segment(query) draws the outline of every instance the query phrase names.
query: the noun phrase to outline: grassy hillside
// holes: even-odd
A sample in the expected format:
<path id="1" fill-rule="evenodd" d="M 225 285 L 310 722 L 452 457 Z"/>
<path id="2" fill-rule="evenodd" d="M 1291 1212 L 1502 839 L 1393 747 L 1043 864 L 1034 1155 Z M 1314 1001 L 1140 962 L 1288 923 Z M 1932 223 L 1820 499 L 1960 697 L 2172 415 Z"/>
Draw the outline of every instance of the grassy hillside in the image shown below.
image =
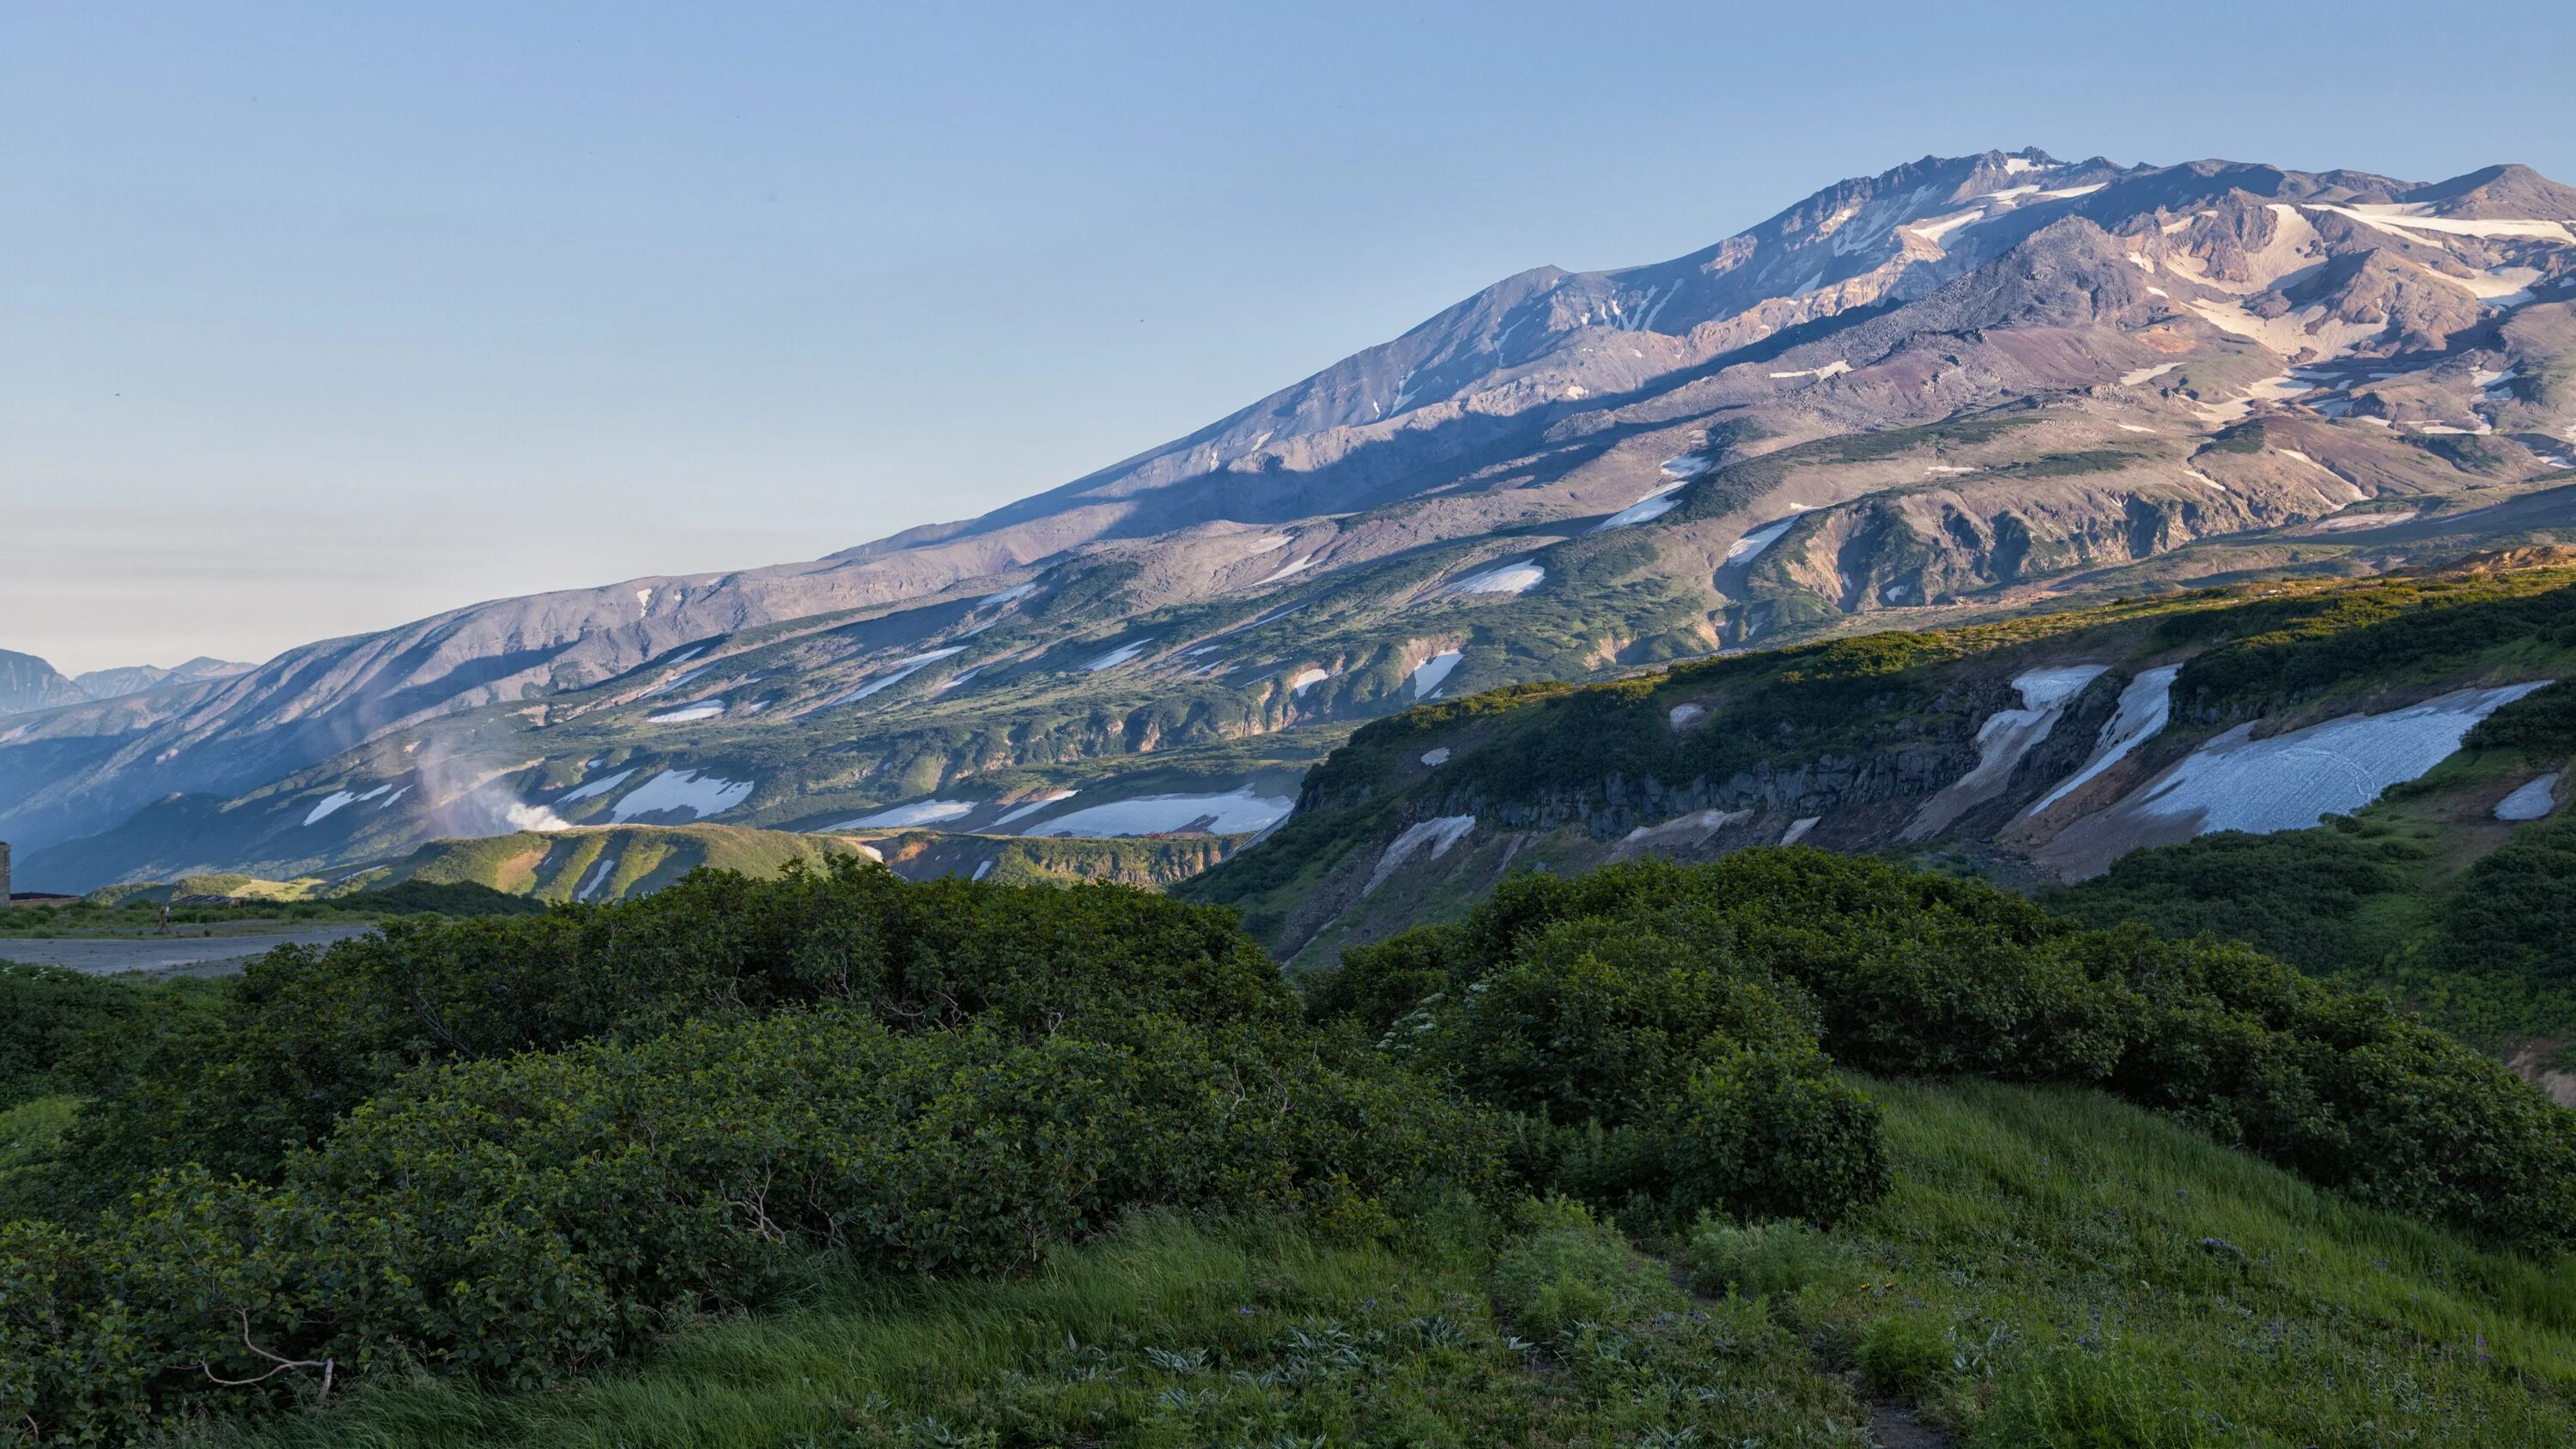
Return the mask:
<path id="1" fill-rule="evenodd" d="M 775 875 L 791 861 L 818 868 L 830 858 L 864 853 L 852 840 L 723 826 L 687 826 L 617 826 L 444 841 L 425 846 L 401 862 L 347 878 L 341 888 L 379 890 L 415 881 L 431 884 L 476 884 L 506 893 L 553 901 L 614 901 L 658 891 L 701 867 L 763 877 Z"/>
<path id="2" fill-rule="evenodd" d="M 661 890 L 701 867 L 769 878 L 794 861 L 815 869 L 835 857 L 873 856 L 911 880 L 956 874 L 1007 884 L 1070 883 L 1098 880 L 1160 888 L 1202 872 L 1224 858 L 1243 838 L 1197 835 L 1104 839 L 992 836 L 924 830 L 817 835 L 713 825 L 591 827 L 434 842 L 399 861 L 332 877 L 279 882 L 238 875 L 192 876 L 173 882 L 120 885 L 96 891 L 80 913 L 22 912 L 0 915 L 0 932 L 51 933 L 58 929 L 147 930 L 158 927 L 158 904 L 188 895 L 245 897 L 246 907 L 185 906 L 173 918 L 189 922 L 282 916 L 317 919 L 329 912 L 487 914 L 500 903 L 459 898 L 453 888 L 472 887 L 530 901 L 615 902 Z"/>
<path id="3" fill-rule="evenodd" d="M 917 830 L 862 837 L 892 869 L 912 880 L 951 874 L 1001 884 L 1034 884 L 1103 881 L 1160 889 L 1196 876 L 1224 859 L 1245 836 L 1176 835 L 1117 838 L 1020 837 Z"/>
<path id="4" fill-rule="evenodd" d="M 2394 1424 L 2423 1444 L 2563 1441 L 2576 1379 L 2563 1277 L 2576 1236 L 2576 1119 L 2459 1042 L 2242 948 L 2078 927 L 1994 887 L 1806 849 L 1514 880 L 1466 918 L 1358 950 L 1298 994 L 1226 914 L 1134 888 L 909 881 L 849 857 L 767 879 L 707 871 L 641 899 L 466 921 L 412 915 L 322 951 L 282 948 L 232 980 L 173 990 L 37 970 L 0 975 L 0 1434 L 53 1443 L 997 1445 L 1866 1444 L 1939 1429 L 1984 1446 L 2364 1443 Z"/>
<path id="5" fill-rule="evenodd" d="M 1954 630 L 1876 634 L 1794 649 L 1732 655 L 1595 686 L 1527 686 L 1426 706 L 1365 726 L 1309 777 L 1297 814 L 1264 840 L 1181 888 L 1190 898 L 1239 906 L 1256 936 L 1303 963 L 1318 963 L 1419 922 L 1459 917 L 1514 867 L 1574 871 L 1643 853 L 1699 859 L 1785 837 L 2033 886 L 2056 879 L 2051 842 L 2202 745 L 2239 727 L 2269 735 L 2348 715 L 2394 710 L 2458 688 L 2576 676 L 2576 569 L 2546 552 L 2397 580 L 2249 584 L 2041 614 Z M 2511 835 L 2492 815 L 2500 795 L 2576 757 L 2562 692 L 2511 704 L 2456 762 L 2391 797 L 2446 870 L 2457 871 Z M 2019 703 L 2013 682 L 2028 671 L 2072 665 L 2098 671 L 2021 763 L 1924 839 L 1912 827 L 1929 802 L 1979 764 L 1981 726 Z M 2126 683 L 2153 667 L 2174 668 L 2169 722 L 2062 805 L 2030 817 L 2046 789 L 2084 763 Z M 1436 819 L 1460 825 L 1444 849 L 1393 850 L 1405 830 Z M 2306 962 L 2349 930 L 2302 937 Z"/>
<path id="6" fill-rule="evenodd" d="M 2497 819 L 2500 801 L 2576 758 L 2576 682 L 2509 705 L 2471 733 L 2464 749 L 2416 781 L 2394 788 L 2377 803 L 2319 828 L 2259 836 L 2232 831 L 2126 856 L 2100 878 L 2040 893 L 2050 908 L 2099 925 L 2136 921 L 2176 938 L 2204 934 L 2242 941 L 2318 973 L 2390 992 L 2457 1034 L 2520 1059 L 2527 1071 L 2553 1067 L 2576 1032 L 2576 818 L 2562 813 L 2524 823 Z M 2551 1084 L 2563 1101 L 2576 1101 L 2576 1077 Z"/>
<path id="7" fill-rule="evenodd" d="M 2576 1440 L 2576 1314 L 2555 1271 L 2348 1204 L 2139 1110 L 2082 1091 L 1861 1083 L 1886 1106 L 1894 1185 L 1888 1197 L 1834 1230 L 1726 1228 L 1636 1246 L 1562 1209 L 1512 1222 L 1467 1209 L 1379 1242 L 1337 1239 L 1284 1223 L 1141 1217 L 1024 1280 L 923 1284 L 829 1274 L 777 1317 L 686 1327 L 651 1365 L 556 1394 L 510 1396 L 432 1383 L 371 1391 L 336 1414 L 285 1422 L 235 1443 L 302 1447 L 695 1445 L 704 1449 L 1084 1442 L 1130 1445 L 1869 1444 L 1862 1424 L 1930 1423 L 1975 1446 L 2257 1446 L 2362 1443 L 2516 1446 Z"/>

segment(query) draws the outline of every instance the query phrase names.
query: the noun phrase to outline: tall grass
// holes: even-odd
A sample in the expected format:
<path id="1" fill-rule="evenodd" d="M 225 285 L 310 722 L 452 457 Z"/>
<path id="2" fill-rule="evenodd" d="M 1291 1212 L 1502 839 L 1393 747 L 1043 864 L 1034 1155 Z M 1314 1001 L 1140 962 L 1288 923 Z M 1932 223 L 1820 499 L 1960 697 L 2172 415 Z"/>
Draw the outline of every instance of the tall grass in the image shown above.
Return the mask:
<path id="1" fill-rule="evenodd" d="M 1955 1364 L 1922 1394 L 1927 1405 L 1986 1445 L 2406 1444 L 2515 1445 L 2576 1443 L 2576 1299 L 2566 1266 L 2479 1251 L 2439 1231 L 2353 1205 L 2272 1167 L 2097 1094 L 1973 1085 L 1882 1087 L 1898 1189 L 1853 1226 L 1850 1236 L 1892 1286 L 1800 1307 L 1811 1332 L 1857 1334 L 1891 1302 L 1945 1322 Z"/>
<path id="2" fill-rule="evenodd" d="M 1586 1215 L 1558 1204 L 1507 1227 L 1457 1205 L 1416 1222 L 1393 1244 L 1333 1244 L 1288 1223 L 1141 1217 L 1025 1279 L 901 1283 L 818 1269 L 794 1309 L 768 1316 L 675 1323 L 659 1352 L 553 1394 L 501 1394 L 429 1379 L 372 1387 L 325 1414 L 179 1435 L 182 1442 L 279 1449 L 542 1446 L 829 1449 L 1072 1443 L 1152 1446 L 1737 1444 L 1864 1447 L 1868 1399 L 1910 1402 L 1965 1449 L 2199 1449 L 2203 1446 L 2414 1445 L 2486 1449 L 2576 1442 L 2576 1302 L 2565 1265 L 2482 1252 L 2447 1234 L 2357 1206 L 2155 1116 L 2087 1091 L 1866 1082 L 1886 1109 L 1896 1191 L 1836 1231 L 1710 1224 L 1674 1253 L 1695 1263 L 1695 1302 L 1664 1290 L 1661 1264 Z"/>

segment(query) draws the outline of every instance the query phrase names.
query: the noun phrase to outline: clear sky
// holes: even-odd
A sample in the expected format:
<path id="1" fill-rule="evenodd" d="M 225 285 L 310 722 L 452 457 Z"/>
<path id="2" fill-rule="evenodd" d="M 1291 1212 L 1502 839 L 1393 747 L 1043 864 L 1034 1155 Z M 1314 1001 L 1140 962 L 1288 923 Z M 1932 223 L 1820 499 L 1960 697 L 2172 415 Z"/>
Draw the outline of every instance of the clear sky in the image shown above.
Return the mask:
<path id="1" fill-rule="evenodd" d="M 2168 162 L 2211 155 L 2432 179 L 2511 159 L 2576 182 L 2576 31 L 2563 4 L 2217 4 L 812 4 L 155 4 L 15 0 L 0 8 L 0 643 L 78 669 L 215 654 L 243 659 L 508 593 L 809 558 L 917 523 L 974 514 L 1183 433 L 1524 267 L 1638 264 L 1699 248 L 1830 182 L 1921 156 L 2038 144 L 2063 157 Z"/>

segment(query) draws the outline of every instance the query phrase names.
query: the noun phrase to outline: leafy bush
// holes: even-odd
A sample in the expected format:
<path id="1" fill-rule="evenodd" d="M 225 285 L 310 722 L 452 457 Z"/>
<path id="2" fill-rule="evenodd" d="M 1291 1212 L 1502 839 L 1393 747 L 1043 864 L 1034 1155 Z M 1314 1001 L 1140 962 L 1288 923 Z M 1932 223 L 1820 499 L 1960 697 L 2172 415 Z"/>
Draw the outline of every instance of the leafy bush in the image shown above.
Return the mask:
<path id="1" fill-rule="evenodd" d="M 1549 901 L 1580 897 L 1586 886 L 1518 877 L 1460 930 L 1417 933 L 1360 953 L 1340 973 L 1317 982 L 1318 1002 L 1347 1002 L 1363 1019 L 1386 1019 L 1404 989 L 1423 991 L 1411 1012 L 1386 1021 L 1384 1048 L 1485 1103 L 1529 1120 L 1532 1166 L 1538 1180 L 1592 1202 L 1677 1225 L 1705 1208 L 1756 1216 L 1789 1215 L 1831 1222 L 1885 1189 L 1885 1168 L 1871 1105 L 1832 1076 L 1806 995 L 1765 970 L 1744 968 L 1740 941 L 1721 924 L 1678 910 L 1632 918 L 1614 930 L 1597 918 L 1548 919 Z M 1490 950 L 1489 969 L 1460 983 L 1481 952 Z"/>
<path id="2" fill-rule="evenodd" d="M 2476 975 L 2560 985 L 2576 983 L 2576 828 L 2561 819 L 2517 830 L 2508 842 L 2471 865 L 2442 907 L 2437 952 L 2447 966 Z"/>
<path id="3" fill-rule="evenodd" d="M 143 1010 L 143 994 L 128 984 L 61 969 L 0 962 L 0 1107 L 64 1089 L 69 1065 L 95 1035 Z"/>
<path id="4" fill-rule="evenodd" d="M 2576 681 L 2560 681 L 2508 703 L 2477 723 L 2463 740 L 2465 749 L 2514 748 L 2559 758 L 2576 746 Z"/>
<path id="5" fill-rule="evenodd" d="M 147 985 L 55 968 L 0 962 L 0 1107 L 53 1093 L 89 1090 L 114 1077 L 120 1066 L 158 1032 L 175 1029 L 190 1017 L 210 1010 L 217 990 L 207 983 L 187 980 Z"/>
<path id="6" fill-rule="evenodd" d="M 838 859 L 827 874 L 792 869 L 773 881 L 704 870 L 657 894 L 610 906 L 559 906 L 542 915 L 471 920 L 389 919 L 381 934 L 316 949 L 287 946 L 253 962 L 227 998 L 221 1018 L 161 1043 L 126 1089 L 105 1096 L 79 1130 L 101 1185 L 138 1181 L 155 1169 L 194 1161 L 220 1172 L 266 1177 L 290 1150 L 320 1142 L 340 1118 L 418 1066 L 553 1049 L 592 1039 L 639 1040 L 693 1018 L 740 1018 L 790 1005 L 850 1001 L 898 1030 L 931 1029 L 989 1017 L 1027 1035 L 1152 1011 L 1196 1023 L 1293 1021 L 1295 1006 L 1269 959 L 1235 929 L 1230 914 L 1116 886 L 1004 887 L 949 880 L 913 886 L 874 864 Z"/>
<path id="7" fill-rule="evenodd" d="M 1596 1131 L 1556 1150 L 1552 1181 L 1601 1203 L 1647 1193 L 1671 1210 L 1705 1191 L 1730 1212 L 1830 1220 L 1881 1182 L 1859 1113 L 1834 1103 L 1820 1056 L 1800 1065 L 1792 1034 L 1744 1003 L 1811 1001 L 1821 1029 L 1810 1046 L 1870 1072 L 2094 1083 L 2203 1127 L 2361 1200 L 2533 1249 L 2576 1241 L 2576 1124 L 2499 1065 L 2368 997 L 2319 983 L 2240 946 L 2158 940 L 2140 928 L 2088 932 L 1982 883 L 1901 872 L 1885 863 L 1770 848 L 1691 868 L 1655 862 L 1607 867 L 1574 880 L 1519 876 L 1456 929 L 1428 942 L 1397 939 L 1353 956 L 1318 995 L 1383 1011 L 1401 984 L 1436 985 L 1386 1039 L 1488 1101 L 1526 1111 L 1552 1063 L 1564 1075 L 1624 1070 L 1652 1087 L 1584 1081 L 1566 1088 L 1565 1105 L 1596 1114 Z M 1675 1071 L 1721 1059 L 1742 1045 L 1754 1077 L 1794 1092 L 1688 1110 L 1664 1093 Z M 1693 1157 L 1621 1124 L 1652 1099 L 1658 1122 L 1692 1121 L 1715 1143 L 1762 1137 L 1741 1156 Z M 1530 970 L 1551 965 L 1608 1004 L 1563 1012 L 1524 988 Z M 1630 1003 L 1650 1003 L 1671 1032 Z M 1673 1041 L 1707 1031 L 1696 1049 Z"/>
<path id="8" fill-rule="evenodd" d="M 742 1021 L 697 1020 L 655 1039 L 451 1065 L 351 1114 L 325 1146 L 290 1156 L 275 1187 L 218 1179 L 195 1167 L 165 1174 L 85 1234 L 35 1222 L 0 1229 L 0 1410 L 13 1422 L 133 1427 L 200 1398 L 268 1401 L 398 1363 L 520 1387 L 546 1384 L 639 1344 L 668 1313 L 768 1298 L 815 1249 L 867 1266 L 916 1274 L 1023 1269 L 1131 1207 L 1304 1207 L 1326 1221 L 1372 1222 L 1381 1196 L 1410 1192 L 1437 1173 L 1474 1178 L 1479 1132 L 1471 1120 L 1364 1057 L 1345 1066 L 1157 1016 L 1097 1034 L 1023 1037 L 1001 1021 L 902 1033 L 845 1004 Z M 223 1388 L 289 1362 L 307 1366 L 245 1392 Z"/>
<path id="9" fill-rule="evenodd" d="M 2039 896 L 2046 906 L 2085 923 L 2105 927 L 2135 920 L 2170 936 L 2208 935 L 2238 941 L 2312 970 L 2331 971 L 2374 965 L 2387 947 L 2360 920 L 2364 904 L 2411 888 L 2408 872 L 2427 852 L 2412 841 L 2372 836 L 2341 817 L 2342 825 L 2264 835 L 2228 830 L 2162 848 L 2132 851 L 2114 862 L 2106 874 L 2075 886 L 2052 888 Z"/>
<path id="10" fill-rule="evenodd" d="M 1675 1311 L 1688 1307 L 1688 1299 L 1661 1267 L 1641 1258 L 1613 1226 L 1596 1221 L 1583 1205 L 1558 1199 L 1528 1204 L 1522 1217 L 1530 1235 L 1500 1257 L 1494 1275 L 1494 1296 L 1524 1337 L 1544 1341 L 1585 1325 L 1624 1322 L 1656 1310 Z"/>
<path id="11" fill-rule="evenodd" d="M 1875 1320 L 1863 1332 L 1854 1352 L 1859 1366 L 1872 1388 L 1883 1395 L 1911 1399 L 1950 1368 L 1952 1353 L 1945 1326 L 1927 1314 L 1900 1311 Z"/>
<path id="12" fill-rule="evenodd" d="M 1851 1246 L 1804 1223 L 1786 1220 L 1744 1226 L 1704 1214 L 1689 1241 L 1693 1286 L 1703 1293 L 1754 1297 L 1791 1295 L 1813 1285 L 1838 1290 L 1857 1284 L 1866 1270 Z"/>

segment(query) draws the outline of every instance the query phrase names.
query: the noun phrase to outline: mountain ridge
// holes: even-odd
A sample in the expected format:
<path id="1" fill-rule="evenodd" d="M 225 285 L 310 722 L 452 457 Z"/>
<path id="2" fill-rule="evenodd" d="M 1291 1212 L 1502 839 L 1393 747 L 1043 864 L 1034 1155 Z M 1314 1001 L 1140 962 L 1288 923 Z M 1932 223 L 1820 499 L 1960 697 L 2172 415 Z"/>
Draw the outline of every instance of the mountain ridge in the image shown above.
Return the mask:
<path id="1" fill-rule="evenodd" d="M 2060 161 L 2034 149 L 1922 160 L 1824 188 L 1740 234 L 1670 261 L 1594 272 L 1531 268 L 1194 432 L 977 519 L 927 526 L 801 564 L 631 581 L 453 609 L 392 631 L 302 646 L 246 675 L 0 722 L 0 822 L 39 867 L 79 838 L 85 877 L 217 862 L 140 859 L 102 835 L 176 797 L 210 822 L 207 846 L 281 869 L 323 862 L 291 823 L 336 789 L 412 782 L 379 856 L 467 820 L 500 829 L 593 757 L 635 761 L 633 790 L 663 772 L 745 781 L 725 822 L 802 829 L 971 786 L 985 818 L 1050 789 L 1273 790 L 1355 724 L 1430 691 L 1407 681 L 1436 655 L 1465 660 L 1451 690 L 1599 671 L 1863 626 L 1894 609 L 1922 621 L 2122 586 L 2173 587 L 2196 569 L 2382 569 L 2402 551 L 2372 546 L 2379 527 L 2473 547 L 2555 540 L 2547 486 L 2576 444 L 2576 192 L 2509 165 L 2435 183 L 2214 161 L 2160 167 Z M 441 769 L 404 772 L 403 744 Z"/>

